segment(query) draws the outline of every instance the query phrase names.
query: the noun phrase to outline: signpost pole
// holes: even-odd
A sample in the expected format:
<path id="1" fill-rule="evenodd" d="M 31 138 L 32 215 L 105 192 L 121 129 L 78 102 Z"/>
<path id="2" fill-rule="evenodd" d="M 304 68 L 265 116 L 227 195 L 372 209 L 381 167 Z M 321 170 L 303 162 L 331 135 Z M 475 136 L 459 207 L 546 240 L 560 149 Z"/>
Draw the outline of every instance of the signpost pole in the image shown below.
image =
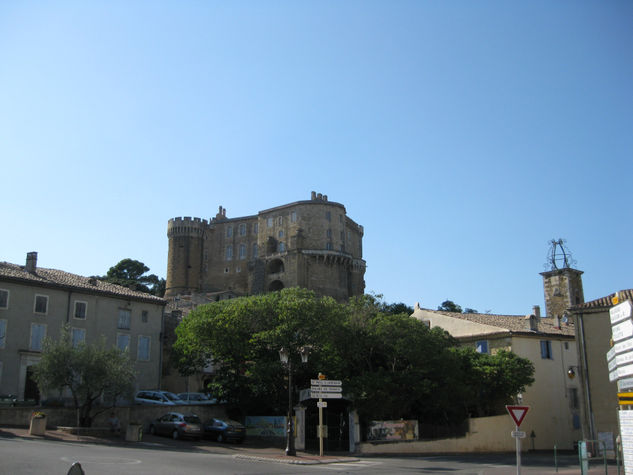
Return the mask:
<path id="1" fill-rule="evenodd" d="M 319 405 L 318 403 L 319 409 L 319 452 L 321 458 L 323 455 L 323 409 L 322 398 L 319 398 Z"/>
<path id="2" fill-rule="evenodd" d="M 517 472 L 516 470 L 517 475 L 520 475 L 521 469 L 521 441 L 520 437 L 516 436 L 515 438 L 516 442 L 516 456 Z M 519 427 L 517 424 L 515 427 L 515 432 L 519 432 Z"/>

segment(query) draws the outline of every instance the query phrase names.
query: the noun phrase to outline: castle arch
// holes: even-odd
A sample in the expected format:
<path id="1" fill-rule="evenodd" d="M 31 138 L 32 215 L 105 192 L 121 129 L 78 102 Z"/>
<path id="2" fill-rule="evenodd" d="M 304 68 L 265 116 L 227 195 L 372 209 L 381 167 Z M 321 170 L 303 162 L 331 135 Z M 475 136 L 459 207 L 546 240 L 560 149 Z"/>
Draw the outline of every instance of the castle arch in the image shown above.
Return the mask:
<path id="1" fill-rule="evenodd" d="M 272 291 L 271 292 L 275 291 L 279 291 L 283 289 L 284 287 L 284 283 L 279 280 L 273 280 L 269 285 L 268 291 Z"/>
<path id="2" fill-rule="evenodd" d="M 268 263 L 267 273 L 272 274 L 283 273 L 284 271 L 284 264 L 282 260 L 280 259 L 274 259 Z"/>

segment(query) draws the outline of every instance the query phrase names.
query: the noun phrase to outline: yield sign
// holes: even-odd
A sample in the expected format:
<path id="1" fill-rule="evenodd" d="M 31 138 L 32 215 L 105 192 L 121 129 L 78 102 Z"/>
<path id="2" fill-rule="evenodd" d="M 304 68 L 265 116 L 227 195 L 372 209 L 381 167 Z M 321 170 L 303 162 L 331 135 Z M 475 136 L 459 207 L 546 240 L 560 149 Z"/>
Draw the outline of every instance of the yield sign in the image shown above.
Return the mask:
<path id="1" fill-rule="evenodd" d="M 518 428 L 521 424 L 530 407 L 531 406 L 526 406 L 506 405 L 506 409 L 514 421 Z"/>

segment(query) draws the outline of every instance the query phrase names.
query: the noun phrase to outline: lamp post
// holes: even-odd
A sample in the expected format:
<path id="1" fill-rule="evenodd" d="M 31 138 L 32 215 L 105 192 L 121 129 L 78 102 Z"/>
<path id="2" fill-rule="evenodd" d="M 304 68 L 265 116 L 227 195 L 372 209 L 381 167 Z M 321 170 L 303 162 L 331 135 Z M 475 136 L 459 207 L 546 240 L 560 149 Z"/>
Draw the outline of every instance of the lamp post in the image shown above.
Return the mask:
<path id="1" fill-rule="evenodd" d="M 294 438 L 294 431 L 292 417 L 293 410 L 292 395 L 292 361 L 290 357 L 290 352 L 283 346 L 279 351 L 280 361 L 288 366 L 288 411 L 287 434 L 287 445 L 284 453 L 288 456 L 295 456 L 296 454 Z M 302 346 L 299 351 L 302 363 L 308 363 L 309 347 Z"/>

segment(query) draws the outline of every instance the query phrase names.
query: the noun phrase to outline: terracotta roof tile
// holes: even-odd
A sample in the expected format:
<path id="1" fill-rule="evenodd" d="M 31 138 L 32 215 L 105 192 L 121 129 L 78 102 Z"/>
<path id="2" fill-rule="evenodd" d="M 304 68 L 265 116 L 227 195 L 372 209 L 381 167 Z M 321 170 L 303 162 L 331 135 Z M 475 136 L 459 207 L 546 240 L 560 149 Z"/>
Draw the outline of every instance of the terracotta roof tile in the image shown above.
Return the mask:
<path id="1" fill-rule="evenodd" d="M 573 312 L 580 311 L 587 309 L 592 309 L 609 308 L 613 306 L 612 300 L 616 293 L 614 293 L 604 297 L 570 307 Z M 633 300 L 633 289 L 627 289 L 619 292 L 619 296 L 620 302 L 627 300 Z"/>
<path id="2" fill-rule="evenodd" d="M 141 300 L 160 305 L 166 305 L 166 301 L 159 297 L 146 293 L 129 289 L 119 285 L 113 284 L 96 279 L 77 275 L 66 272 L 60 270 L 37 267 L 34 274 L 29 272 L 22 266 L 6 262 L 0 262 L 0 281 L 11 281 L 46 287 L 56 288 L 70 288 L 79 291 L 95 294 L 102 294 L 117 297 L 130 298 L 136 300 Z"/>

